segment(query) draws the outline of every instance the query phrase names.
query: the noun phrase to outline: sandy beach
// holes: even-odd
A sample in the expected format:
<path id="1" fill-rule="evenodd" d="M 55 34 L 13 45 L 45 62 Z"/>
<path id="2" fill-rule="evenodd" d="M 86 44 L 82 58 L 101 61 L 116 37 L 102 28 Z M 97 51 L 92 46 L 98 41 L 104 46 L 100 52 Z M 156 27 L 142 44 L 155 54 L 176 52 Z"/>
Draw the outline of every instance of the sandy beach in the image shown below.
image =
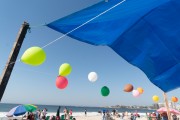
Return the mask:
<path id="1" fill-rule="evenodd" d="M 84 114 L 80 113 L 76 113 L 74 117 L 76 120 L 102 120 L 102 115 L 100 114 L 96 114 L 92 113 L 89 115 L 85 116 Z M 5 112 L 0 112 L 0 120 L 6 120 L 13 119 L 22 120 L 22 118 L 21 117 L 17 117 L 9 118 L 5 116 Z M 112 116 L 112 119 L 106 119 L 109 120 L 130 120 L 130 118 L 129 117 L 125 117 L 124 119 L 118 117 Z M 135 119 L 137 120 L 147 120 L 146 116 L 142 115 L 138 118 Z M 55 113 L 50 113 L 46 115 L 49 115 L 47 116 L 55 115 Z M 180 118 L 180 116 L 177 117 Z M 143 112 L 142 114 L 144 114 Z"/>
<path id="2" fill-rule="evenodd" d="M 75 116 L 76 120 L 102 120 L 102 116 L 101 115 L 98 115 L 94 116 Z M 137 118 L 136 120 L 148 120 L 144 117 L 139 117 L 141 118 Z M 113 117 L 113 120 L 126 120 L 124 119 Z"/>
<path id="3" fill-rule="evenodd" d="M 89 112 L 87 116 L 85 116 L 83 112 L 75 112 L 74 114 L 73 112 L 73 117 L 77 120 L 102 120 L 102 115 L 96 112 Z M 0 112 L 0 120 L 7 120 L 8 118 L 6 116 L 6 112 Z M 146 117 L 143 115 L 146 113 L 140 113 L 142 114 L 140 118 L 137 118 L 137 120 L 146 120 Z M 53 112 L 52 113 L 50 112 L 46 114 L 48 115 L 46 116 L 53 116 L 51 115 L 55 116 L 57 114 Z M 123 119 L 112 116 L 113 119 L 111 120 L 125 120 L 127 119 Z M 13 117 L 17 119 L 23 119 L 20 117 Z M 62 112 L 61 115 L 63 114 Z"/>

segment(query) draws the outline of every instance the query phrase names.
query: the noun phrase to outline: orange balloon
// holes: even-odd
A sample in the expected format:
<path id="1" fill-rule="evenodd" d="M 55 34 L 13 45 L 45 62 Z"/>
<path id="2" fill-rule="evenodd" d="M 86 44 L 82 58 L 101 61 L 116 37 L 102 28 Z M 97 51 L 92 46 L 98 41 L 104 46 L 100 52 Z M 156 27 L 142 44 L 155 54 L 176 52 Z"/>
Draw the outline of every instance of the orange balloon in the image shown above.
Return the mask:
<path id="1" fill-rule="evenodd" d="M 141 87 L 140 87 L 138 87 L 137 90 L 138 90 L 141 95 L 144 91 Z"/>
<path id="2" fill-rule="evenodd" d="M 131 92 L 133 89 L 133 85 L 129 84 L 127 84 L 126 86 L 125 84 L 124 91 L 127 92 Z"/>
<path id="3" fill-rule="evenodd" d="M 178 102 L 178 98 L 173 96 L 171 99 L 173 102 Z"/>

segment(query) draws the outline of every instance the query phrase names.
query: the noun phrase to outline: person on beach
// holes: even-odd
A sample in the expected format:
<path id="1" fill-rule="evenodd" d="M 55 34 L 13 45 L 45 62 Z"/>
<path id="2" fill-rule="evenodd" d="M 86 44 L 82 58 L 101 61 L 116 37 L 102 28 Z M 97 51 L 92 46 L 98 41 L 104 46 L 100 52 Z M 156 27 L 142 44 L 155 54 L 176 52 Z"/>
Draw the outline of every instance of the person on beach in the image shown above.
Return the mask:
<path id="1" fill-rule="evenodd" d="M 87 110 L 85 108 L 85 116 L 87 116 Z"/>
<path id="2" fill-rule="evenodd" d="M 161 116 L 162 120 L 168 120 L 168 117 L 166 112 L 162 113 Z"/>
<path id="3" fill-rule="evenodd" d="M 56 120 L 60 120 L 60 111 L 61 107 L 59 106 L 57 110 L 56 117 L 55 118 Z"/>
<path id="4" fill-rule="evenodd" d="M 153 112 L 151 115 L 151 120 L 157 120 L 156 113 Z"/>
<path id="5" fill-rule="evenodd" d="M 113 112 L 113 116 L 115 116 L 116 110 L 114 109 L 111 111 Z"/>
<path id="6" fill-rule="evenodd" d="M 134 116 L 133 113 L 131 113 L 130 120 L 133 120 Z M 123 119 L 123 118 L 122 117 L 122 119 Z"/>
<path id="7" fill-rule="evenodd" d="M 151 117 L 151 113 L 147 113 L 147 120 L 152 120 Z"/>
<path id="8" fill-rule="evenodd" d="M 177 116 L 174 114 L 173 113 L 172 118 L 173 120 L 177 120 Z"/>
<path id="9" fill-rule="evenodd" d="M 51 115 L 48 120 L 56 120 L 55 116 L 53 115 Z M 59 120 L 60 120 L 60 119 L 59 118 Z"/>
<path id="10" fill-rule="evenodd" d="M 64 119 L 66 120 L 67 118 L 67 108 L 65 106 L 63 113 L 64 111 Z"/>
<path id="11" fill-rule="evenodd" d="M 72 116 L 72 110 L 71 108 L 69 112 L 70 116 Z"/>
<path id="12" fill-rule="evenodd" d="M 67 111 L 67 118 L 65 119 L 70 120 L 70 116 L 68 108 Z"/>
<path id="13" fill-rule="evenodd" d="M 40 120 L 40 117 L 41 113 L 39 108 L 36 112 L 35 116 L 36 120 Z"/>
<path id="14" fill-rule="evenodd" d="M 48 109 L 44 108 L 41 113 L 40 118 L 41 120 L 45 120 L 46 118 L 47 110 Z"/>
<path id="15" fill-rule="evenodd" d="M 124 111 L 122 114 L 122 119 L 124 119 L 125 113 Z"/>
<path id="16" fill-rule="evenodd" d="M 106 111 L 104 109 L 103 112 L 102 120 L 106 120 Z"/>
<path id="17" fill-rule="evenodd" d="M 128 114 L 127 110 L 124 114 L 123 120 L 124 119 L 125 120 L 129 120 L 130 118 L 128 115 Z"/>
<path id="18" fill-rule="evenodd" d="M 157 120 L 161 120 L 161 117 L 159 113 L 157 112 L 156 111 L 156 116 Z"/>
<path id="19" fill-rule="evenodd" d="M 30 112 L 27 112 L 26 115 L 26 119 L 29 120 L 30 120 Z"/>
<path id="20" fill-rule="evenodd" d="M 114 120 L 108 110 L 106 112 L 106 119 L 109 120 Z"/>

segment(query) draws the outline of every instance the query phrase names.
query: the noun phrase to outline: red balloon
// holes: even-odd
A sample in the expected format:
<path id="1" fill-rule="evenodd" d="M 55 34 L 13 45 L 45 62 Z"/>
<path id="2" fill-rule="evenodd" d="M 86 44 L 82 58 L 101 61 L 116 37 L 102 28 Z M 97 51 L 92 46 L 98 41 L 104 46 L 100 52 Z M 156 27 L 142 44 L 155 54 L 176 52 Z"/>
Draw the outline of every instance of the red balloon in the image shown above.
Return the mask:
<path id="1" fill-rule="evenodd" d="M 58 76 L 56 80 L 56 87 L 60 89 L 62 89 L 66 88 L 68 84 L 68 80 L 64 77 L 62 76 Z"/>

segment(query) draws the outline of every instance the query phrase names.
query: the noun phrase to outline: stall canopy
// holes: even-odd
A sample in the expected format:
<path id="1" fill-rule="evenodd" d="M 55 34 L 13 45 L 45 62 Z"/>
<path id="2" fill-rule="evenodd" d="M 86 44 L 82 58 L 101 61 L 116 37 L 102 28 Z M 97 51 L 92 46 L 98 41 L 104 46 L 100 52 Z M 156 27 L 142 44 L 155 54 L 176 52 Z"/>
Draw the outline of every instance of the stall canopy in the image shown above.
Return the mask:
<path id="1" fill-rule="evenodd" d="M 118 0 L 109 0 L 109 2 L 105 2 L 103 1 L 99 3 L 74 13 L 63 18 L 61 18 L 50 23 L 47 26 L 59 32 L 66 34 L 71 37 L 77 40 L 91 44 L 96 45 L 106 45 L 113 49 L 117 54 L 124 58 L 128 62 L 142 70 L 146 74 L 150 81 L 162 90 L 166 92 L 173 90 L 180 87 L 180 63 L 179 65 L 180 57 L 180 0 L 126 0 L 122 1 Z M 100 14 L 105 11 L 107 11 L 103 14 Z M 92 18 L 96 18 L 92 20 Z"/>

